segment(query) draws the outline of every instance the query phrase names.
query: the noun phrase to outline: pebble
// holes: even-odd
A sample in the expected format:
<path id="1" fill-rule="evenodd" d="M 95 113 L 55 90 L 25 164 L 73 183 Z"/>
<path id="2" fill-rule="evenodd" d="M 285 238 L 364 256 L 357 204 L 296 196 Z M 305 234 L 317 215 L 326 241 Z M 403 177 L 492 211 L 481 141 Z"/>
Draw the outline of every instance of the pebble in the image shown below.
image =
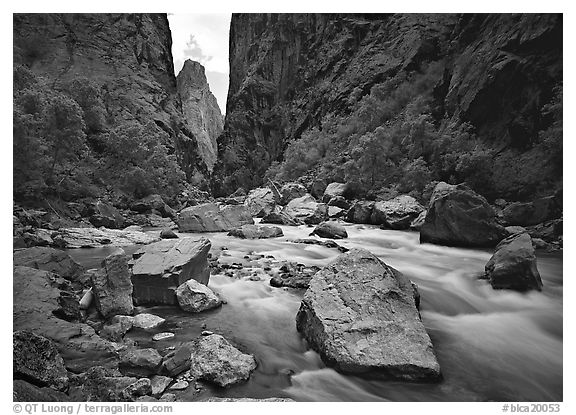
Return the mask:
<path id="1" fill-rule="evenodd" d="M 205 330 L 203 331 L 202 331 L 201 335 L 203 336 L 207 336 L 215 334 L 211 331 Z"/>
<path id="2" fill-rule="evenodd" d="M 157 341 L 165 340 L 171 338 L 175 336 L 175 334 L 174 333 L 166 332 L 161 332 L 163 333 L 158 333 L 153 336 L 152 339 L 152 340 Z"/>
<path id="3" fill-rule="evenodd" d="M 189 382 L 184 380 L 182 380 L 177 382 L 168 388 L 170 389 L 168 390 L 183 390 L 188 388 L 189 384 Z"/>

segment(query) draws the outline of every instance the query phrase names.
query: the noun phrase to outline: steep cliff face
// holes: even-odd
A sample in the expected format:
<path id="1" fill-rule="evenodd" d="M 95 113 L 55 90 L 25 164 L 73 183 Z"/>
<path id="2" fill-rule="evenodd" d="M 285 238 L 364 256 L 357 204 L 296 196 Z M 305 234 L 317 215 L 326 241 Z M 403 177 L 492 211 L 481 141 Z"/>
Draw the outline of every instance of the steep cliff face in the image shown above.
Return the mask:
<path id="1" fill-rule="evenodd" d="M 171 34 L 167 18 L 162 14 L 15 14 L 14 19 L 14 65 L 25 65 L 57 88 L 75 79 L 86 79 L 95 84 L 99 90 L 106 112 L 106 129 L 110 129 L 127 122 L 136 122 L 143 125 L 152 120 L 166 135 L 165 145 L 177 155 L 179 163 L 189 177 L 204 169 L 203 163 L 198 156 L 198 146 L 194 134 L 187 129 L 183 118 L 181 104 L 178 98 L 171 51 Z"/>
<path id="2" fill-rule="evenodd" d="M 222 192 L 233 191 L 238 185 L 253 186 L 259 184 L 272 161 L 283 161 L 286 146 L 313 128 L 321 128 L 330 117 L 346 117 L 353 109 L 352 103 L 369 94 L 373 86 L 421 72 L 433 64 L 440 70 L 426 76 L 433 78 L 428 91 L 433 100 L 431 112 L 435 125 L 468 122 L 483 145 L 495 151 L 493 195 L 511 195 L 522 180 L 514 182 L 514 178 L 530 176 L 540 166 L 548 177 L 558 170 L 545 165 L 547 159 L 531 152 L 539 132 L 548 127 L 551 121 L 542 116 L 542 107 L 553 99 L 554 88 L 562 83 L 562 17 L 558 15 L 373 15 L 251 14 L 232 16 L 230 38 L 230 83 L 224 131 L 219 142 L 219 164 L 215 170 L 214 188 Z M 518 158 L 531 161 L 529 166 L 509 161 Z M 539 158 L 544 165 L 535 166 Z"/>
<path id="3" fill-rule="evenodd" d="M 182 104 L 182 111 L 187 125 L 189 129 L 195 136 L 198 143 L 198 151 L 208 170 L 211 172 L 217 158 L 217 139 L 223 129 L 223 118 L 216 99 L 210 90 L 205 74 L 205 69 L 200 63 L 190 60 L 186 60 L 182 69 L 177 76 L 177 89 L 179 98 Z"/>

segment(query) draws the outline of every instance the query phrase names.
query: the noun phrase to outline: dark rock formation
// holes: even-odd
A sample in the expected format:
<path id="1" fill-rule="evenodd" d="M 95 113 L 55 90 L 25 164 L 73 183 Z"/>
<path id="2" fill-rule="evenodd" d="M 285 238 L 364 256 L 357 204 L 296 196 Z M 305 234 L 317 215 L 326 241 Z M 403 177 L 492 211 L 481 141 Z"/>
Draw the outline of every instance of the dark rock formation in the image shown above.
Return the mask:
<path id="1" fill-rule="evenodd" d="M 369 224 L 371 220 L 372 212 L 374 206 L 374 202 L 366 201 L 356 201 L 350 208 L 347 214 L 346 220 L 349 222 L 361 224 Z"/>
<path id="2" fill-rule="evenodd" d="M 168 20 L 165 14 L 85 14 L 64 13 L 60 14 L 14 14 L 14 63 L 25 65 L 58 88 L 63 87 L 75 79 L 85 79 L 95 84 L 100 91 L 105 111 L 105 129 L 112 128 L 132 122 L 145 125 L 152 121 L 163 135 L 164 145 L 176 154 L 180 165 L 189 177 L 198 172 L 205 172 L 205 166 L 199 155 L 199 144 L 193 132 L 188 129 L 184 118 L 175 75 L 171 50 L 172 42 Z"/>
<path id="3" fill-rule="evenodd" d="M 249 211 L 245 206 L 239 205 L 228 205 L 222 206 L 215 203 L 206 203 L 200 205 L 189 207 L 183 210 L 179 213 L 177 221 L 180 232 L 214 232 L 229 231 L 246 224 L 253 224 L 254 222 Z"/>
<path id="4" fill-rule="evenodd" d="M 172 218 L 175 217 L 175 213 L 173 209 L 168 205 L 164 201 L 160 195 L 156 194 L 153 194 L 148 196 L 133 203 L 130 207 L 130 209 L 139 213 L 149 214 L 155 212 L 162 217 L 168 217 Z"/>
<path id="5" fill-rule="evenodd" d="M 113 206 L 99 200 L 94 203 L 86 205 L 81 215 L 89 218 L 90 223 L 96 227 L 104 227 L 114 229 L 120 229 L 124 227 L 125 220 L 119 211 Z"/>
<path id="6" fill-rule="evenodd" d="M 232 345 L 223 337 L 217 334 L 213 334 L 208 336 L 203 336 L 197 339 L 193 344 L 193 348 L 191 356 L 191 362 L 190 375 L 195 378 L 210 382 L 222 387 L 228 387 L 242 382 L 248 380 L 251 374 L 256 368 L 257 364 L 255 358 L 251 355 L 243 353 Z"/>
<path id="7" fill-rule="evenodd" d="M 417 218 L 424 209 L 416 199 L 408 195 L 401 195 L 387 201 L 379 202 L 375 202 L 372 212 L 371 218 L 370 220 L 372 224 L 379 225 L 392 229 L 399 230 L 408 229 L 413 221 Z"/>
<path id="8" fill-rule="evenodd" d="M 133 288 L 130 271 L 128 265 L 128 257 L 122 249 L 118 250 L 105 258 L 102 262 L 102 268 L 96 272 L 91 274 L 92 291 L 95 299 L 96 307 L 103 317 L 107 319 L 116 315 L 129 315 L 133 313 L 133 304 L 132 300 Z"/>
<path id="9" fill-rule="evenodd" d="M 485 266 L 485 274 L 494 289 L 512 289 L 520 291 L 524 291 L 533 289 L 542 290 L 542 282 L 537 267 L 537 262 L 531 238 L 528 233 L 519 233 L 510 236 L 499 243 L 496 248 L 494 254 Z"/>
<path id="10" fill-rule="evenodd" d="M 165 240 L 146 246 L 132 255 L 135 259 L 132 269 L 132 281 L 134 288 L 134 301 L 138 304 L 177 304 L 175 292 L 180 285 L 190 279 L 194 279 L 203 284 L 207 285 L 210 277 L 207 258 L 211 245 L 210 241 L 205 238 L 196 239 L 190 238 Z"/>
<path id="11" fill-rule="evenodd" d="M 67 402 L 71 399 L 66 394 L 47 387 L 42 387 L 42 388 L 22 380 L 16 379 L 13 382 L 13 402 Z"/>
<path id="12" fill-rule="evenodd" d="M 550 196 L 548 197 L 540 198 L 533 201 L 524 203 L 518 202 L 512 203 L 502 210 L 503 221 L 508 225 L 528 226 L 535 225 L 553 219 L 557 219 L 561 217 L 562 213 L 562 202 L 557 200 L 556 196 Z"/>
<path id="13" fill-rule="evenodd" d="M 233 236 L 244 239 L 263 239 L 279 237 L 283 236 L 283 232 L 281 228 L 275 226 L 253 225 L 244 225 L 241 227 L 233 230 L 228 233 L 229 236 Z"/>
<path id="14" fill-rule="evenodd" d="M 205 74 L 204 68 L 200 63 L 187 59 L 177 77 L 177 87 L 178 95 L 182 104 L 182 110 L 187 127 L 194 135 L 197 141 L 199 155 L 207 167 L 208 171 L 211 171 L 217 159 L 217 139 L 223 129 L 224 120 L 216 99 L 210 90 Z"/>
<path id="15" fill-rule="evenodd" d="M 297 328 L 307 340 L 312 348 L 319 352 L 325 362 L 343 372 L 352 374 L 389 377 L 414 381 L 430 381 L 440 379 L 440 368 L 435 356 L 431 341 L 421 321 L 415 302 L 414 288 L 408 279 L 397 271 L 389 267 L 367 250 L 354 249 L 339 257 L 314 275 L 305 294 L 296 318 Z"/>
<path id="16" fill-rule="evenodd" d="M 425 221 L 420 231 L 420 242 L 426 242 L 454 246 L 481 247 L 493 247 L 505 237 L 507 233 L 504 228 L 496 223 L 495 212 L 485 199 L 464 185 L 451 185 L 441 182 L 436 187 L 431 198 Z"/>
<path id="17" fill-rule="evenodd" d="M 399 79 L 421 70 L 433 61 L 441 68 L 432 83 L 433 115 L 436 119 L 470 123 L 485 147 L 497 151 L 490 170 L 492 182 L 490 190 L 494 195 L 531 195 L 536 187 L 546 189 L 549 182 L 556 183 L 558 167 L 548 156 L 532 146 L 541 131 L 547 128 L 551 121 L 542 115 L 542 109 L 554 95 L 553 88 L 562 82 L 562 16 L 557 14 L 244 14 L 234 14 L 231 21 L 230 42 L 230 81 L 224 130 L 219 141 L 221 164 L 216 170 L 215 186 L 228 194 L 241 185 L 250 188 L 261 185 L 265 172 L 273 161 L 282 161 L 287 144 L 314 128 L 318 128 L 333 115 L 344 116 L 350 112 L 350 97 L 367 95 L 373 86 L 392 79 Z M 236 157 L 224 158 L 227 153 Z"/>
<path id="18" fill-rule="evenodd" d="M 316 227 L 312 233 L 313 234 L 317 235 L 322 238 L 339 239 L 347 238 L 348 235 L 344 227 L 337 222 L 331 221 L 326 222 L 322 222 Z"/>
<path id="19" fill-rule="evenodd" d="M 52 272 L 70 280 L 74 280 L 83 272 L 83 267 L 77 263 L 67 254 L 64 251 L 52 248 L 42 247 L 33 247 L 14 252 L 13 259 L 15 266 L 24 266 Z"/>

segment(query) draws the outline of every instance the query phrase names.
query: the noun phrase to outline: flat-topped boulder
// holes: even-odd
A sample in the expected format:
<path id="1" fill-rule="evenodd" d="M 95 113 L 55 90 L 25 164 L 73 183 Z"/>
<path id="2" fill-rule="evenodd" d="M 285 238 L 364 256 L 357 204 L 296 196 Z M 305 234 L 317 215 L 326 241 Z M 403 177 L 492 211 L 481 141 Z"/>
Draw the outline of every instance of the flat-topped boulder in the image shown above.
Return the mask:
<path id="1" fill-rule="evenodd" d="M 254 223 L 250 210 L 245 205 L 221 205 L 214 203 L 205 203 L 183 209 L 178 215 L 177 220 L 178 227 L 180 232 L 216 232 L 229 231 L 244 225 Z"/>
<path id="2" fill-rule="evenodd" d="M 440 379 L 440 368 L 435 356 L 431 341 L 422 323 L 416 304 L 414 288 L 409 280 L 399 272 L 388 266 L 370 252 L 362 249 L 353 249 L 341 255 L 314 275 L 305 294 L 296 318 L 297 327 L 313 349 L 319 352 L 325 363 L 344 373 L 416 381 L 431 381 Z"/>
<path id="3" fill-rule="evenodd" d="M 382 225 L 390 229 L 401 230 L 409 229 L 411 224 L 425 209 L 416 199 L 408 195 L 401 195 L 389 200 L 380 202 L 375 202 L 371 216 L 371 223 L 377 225 Z"/>
<path id="4" fill-rule="evenodd" d="M 533 290 L 541 290 L 543 285 L 540 275 L 537 268 L 537 262 L 532 240 L 528 233 L 518 233 L 510 236 L 500 242 L 497 246 L 493 255 L 485 266 L 485 276 L 490 282 L 493 288 L 500 289 L 511 289 L 520 291 Z"/>
<path id="5" fill-rule="evenodd" d="M 67 321 L 58 317 L 53 312 L 60 309 L 59 299 L 62 292 L 58 288 L 61 284 L 56 275 L 49 272 L 27 267 L 15 266 L 13 272 L 13 330 L 28 330 L 47 338 L 53 341 L 65 362 L 66 367 L 75 371 L 85 370 L 93 365 L 94 360 L 102 363 L 113 362 L 115 358 L 114 345 L 98 336 L 92 327 L 87 324 Z"/>
<path id="6" fill-rule="evenodd" d="M 73 260 L 67 253 L 61 250 L 47 247 L 32 247 L 13 252 L 13 257 L 14 265 L 20 266 L 24 266 L 52 272 L 60 276 L 70 280 L 74 280 L 83 272 L 84 268 Z"/>
<path id="7" fill-rule="evenodd" d="M 283 212 L 298 221 L 308 224 L 318 224 L 328 219 L 328 212 L 327 205 L 323 203 L 319 203 L 309 194 L 292 200 L 287 204 L 283 210 Z"/>
<path id="8" fill-rule="evenodd" d="M 133 297 L 136 304 L 178 304 L 175 292 L 179 285 L 189 280 L 193 279 L 204 285 L 208 284 L 210 273 L 207 259 L 211 244 L 207 238 L 181 238 L 164 240 L 145 246 L 133 254 L 134 260 L 132 270 Z"/>
<path id="9" fill-rule="evenodd" d="M 496 222 L 495 212 L 485 199 L 464 184 L 452 185 L 440 181 L 436 187 L 432 195 L 424 223 L 420 231 L 420 242 L 452 246 L 477 247 L 492 247 L 497 245 L 507 234 L 504 228 Z"/>
<path id="10" fill-rule="evenodd" d="M 263 239 L 279 237 L 283 236 L 283 232 L 282 229 L 276 226 L 254 225 L 243 225 L 242 227 L 235 229 L 231 230 L 227 235 L 245 239 Z"/>
<path id="11" fill-rule="evenodd" d="M 267 187 L 257 188 L 250 191 L 245 199 L 244 204 L 248 209 L 250 213 L 253 217 L 262 217 L 268 214 L 273 211 L 276 205 L 276 198 L 273 191 Z"/>
<path id="12" fill-rule="evenodd" d="M 59 231 L 60 235 L 66 243 L 67 248 L 86 248 L 101 247 L 102 245 L 119 246 L 123 246 L 143 244 L 148 244 L 156 241 L 161 238 L 141 231 L 129 229 L 121 230 L 117 229 L 95 228 L 61 228 Z"/>

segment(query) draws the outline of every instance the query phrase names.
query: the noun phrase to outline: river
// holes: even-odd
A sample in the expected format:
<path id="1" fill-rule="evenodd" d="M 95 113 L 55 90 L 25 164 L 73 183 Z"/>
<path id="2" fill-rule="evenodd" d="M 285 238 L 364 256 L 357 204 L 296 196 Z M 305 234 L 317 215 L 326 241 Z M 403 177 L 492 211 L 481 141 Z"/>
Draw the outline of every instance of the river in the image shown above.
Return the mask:
<path id="1" fill-rule="evenodd" d="M 171 340 L 152 342 L 151 333 L 132 331 L 126 336 L 135 340 L 139 347 L 155 347 L 161 350 L 198 336 L 204 328 L 221 334 L 244 351 L 254 354 L 259 366 L 247 383 L 226 390 L 206 387 L 198 396 L 191 387 L 179 395 L 180 400 L 198 400 L 210 396 L 233 397 L 286 397 L 302 401 L 562 401 L 563 372 L 563 305 L 562 254 L 538 254 L 538 266 L 544 286 L 542 292 L 521 293 L 492 289 L 487 281 L 478 279 L 492 251 L 453 248 L 419 243 L 418 232 L 383 230 L 373 226 L 345 224 L 349 237 L 337 242 L 347 248 L 361 247 L 372 251 L 386 263 L 402 272 L 418 285 L 420 291 L 422 320 L 432 340 L 444 380 L 435 384 L 418 384 L 395 381 L 370 380 L 341 374 L 325 366 L 317 354 L 309 348 L 296 330 L 295 319 L 304 290 L 270 287 L 269 276 L 261 268 L 277 261 L 294 261 L 308 265 L 323 266 L 339 254 L 338 250 L 312 245 L 293 244 L 289 240 L 307 238 L 312 229 L 306 226 L 282 226 L 285 237 L 265 240 L 242 240 L 219 233 L 203 234 L 212 241 L 212 252 L 223 264 L 242 263 L 247 275 L 239 279 L 223 275 L 211 275 L 209 286 L 228 301 L 219 309 L 195 315 L 184 313 L 176 307 L 137 307 L 138 312 L 150 312 L 168 319 L 161 331 L 172 331 L 177 335 Z M 95 266 L 112 248 L 70 250 L 70 254 L 85 266 Z M 180 234 L 180 237 L 198 237 L 198 234 Z M 127 247 L 129 253 L 137 247 Z"/>

